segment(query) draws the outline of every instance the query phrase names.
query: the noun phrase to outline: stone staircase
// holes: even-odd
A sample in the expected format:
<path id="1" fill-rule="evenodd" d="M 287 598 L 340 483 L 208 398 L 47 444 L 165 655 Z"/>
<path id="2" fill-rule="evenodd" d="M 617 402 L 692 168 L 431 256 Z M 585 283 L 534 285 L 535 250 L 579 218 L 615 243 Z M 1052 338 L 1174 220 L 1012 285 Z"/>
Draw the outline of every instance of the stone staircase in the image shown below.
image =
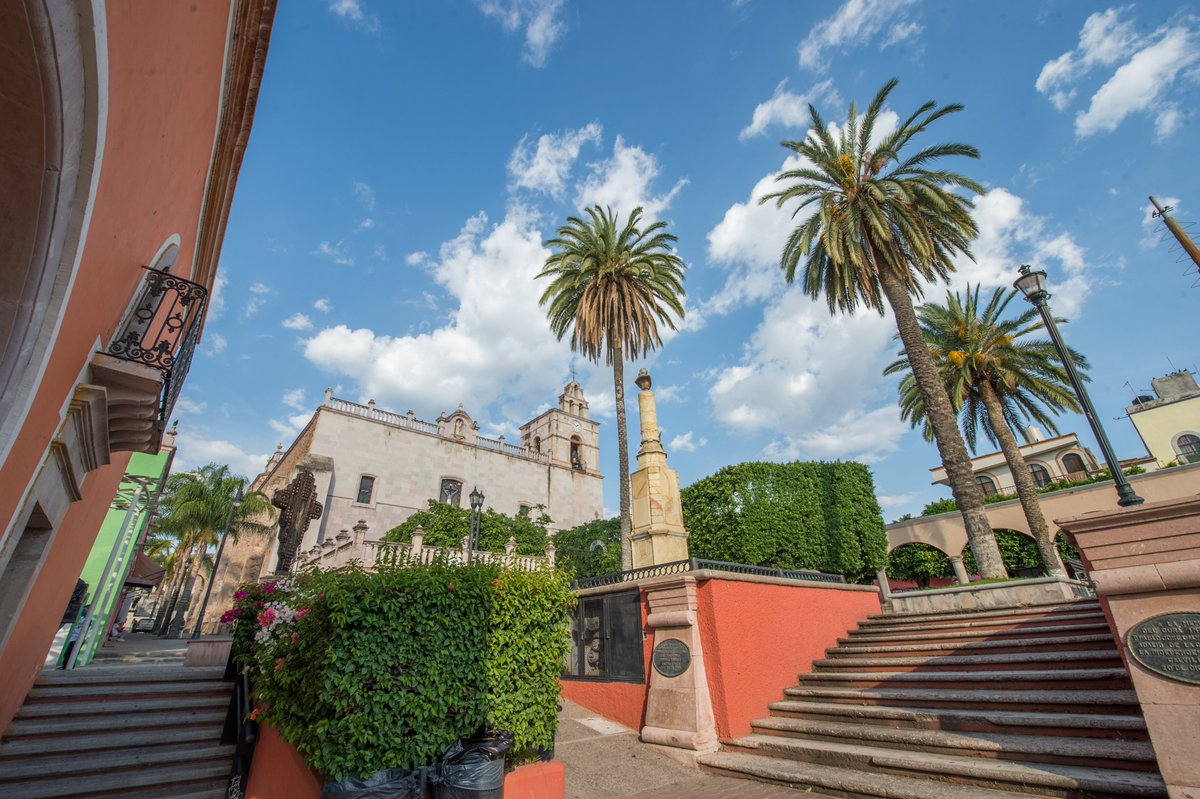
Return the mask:
<path id="1" fill-rule="evenodd" d="M 715 772 L 789 784 L 822 795 L 898 799 L 1011 799 L 1015 796 L 1109 799 L 1117 797 L 1167 797 L 1137 700 L 1100 607 L 1093 599 L 1058 604 L 952 613 L 871 616 L 845 638 L 770 707 L 770 716 L 753 722 L 751 734 L 725 743 L 722 751 L 700 757 L 701 766 Z"/>
<path id="2" fill-rule="evenodd" d="M 225 669 L 156 665 L 91 666 L 71 671 L 48 671 L 39 678 L 0 743 L 0 797 L 7 799 L 56 799 L 70 797 L 127 797 L 131 799 L 222 799 L 232 766 L 234 746 L 219 744 L 233 686 L 221 679 Z"/>

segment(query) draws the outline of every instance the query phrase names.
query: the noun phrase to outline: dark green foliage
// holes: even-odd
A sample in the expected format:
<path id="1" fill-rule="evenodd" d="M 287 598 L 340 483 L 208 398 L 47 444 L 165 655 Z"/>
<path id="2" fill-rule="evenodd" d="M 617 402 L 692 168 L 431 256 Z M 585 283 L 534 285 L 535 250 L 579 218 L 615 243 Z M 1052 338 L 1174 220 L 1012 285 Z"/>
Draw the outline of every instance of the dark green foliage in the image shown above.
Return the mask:
<path id="1" fill-rule="evenodd" d="M 619 516 L 611 519 L 592 521 L 568 530 L 558 531 L 552 539 L 556 548 L 556 566 L 565 571 L 571 572 L 576 579 L 580 579 L 620 571 L 620 557 L 621 553 Z"/>
<path id="2" fill-rule="evenodd" d="M 480 551 L 503 552 L 505 544 L 511 536 L 517 540 L 517 553 L 524 555 L 544 555 L 547 541 L 546 526 L 553 521 L 544 511 L 544 505 L 536 508 L 537 516 L 531 519 L 529 513 L 523 511 L 515 517 L 510 517 L 488 508 L 481 513 L 479 547 Z M 425 534 L 423 544 L 427 546 L 459 548 L 462 540 L 469 532 L 470 509 L 429 500 L 429 509 L 415 513 L 399 525 L 388 531 L 383 540 L 409 544 L 414 528 L 421 526 Z"/>
<path id="3" fill-rule="evenodd" d="M 801 462 L 787 463 L 751 462 L 730 466 L 682 490 L 682 508 L 693 557 L 780 568 L 803 568 L 841 574 L 854 581 L 869 579 L 886 561 L 886 534 L 870 471 L 861 464 L 850 462 Z"/>
<path id="4" fill-rule="evenodd" d="M 959 510 L 956 502 L 951 498 L 942 498 L 928 503 L 923 509 L 920 515 L 927 516 L 950 512 Z"/>
<path id="5" fill-rule="evenodd" d="M 953 570 L 946 555 L 934 547 L 920 543 L 910 543 L 898 547 L 889 553 L 887 573 L 890 578 L 904 580 L 916 580 L 921 587 L 928 587 L 930 578 L 937 577 L 954 577 Z M 1009 571 L 1027 568 L 1043 568 L 1041 556 L 1032 537 L 1012 530 L 995 529 L 995 535 L 1005 566 Z M 1071 546 L 1060 530 L 1055 541 L 1061 557 L 1079 558 L 1078 550 Z M 977 566 L 969 546 L 962 551 L 965 570 L 970 574 L 977 574 Z"/>
<path id="6" fill-rule="evenodd" d="M 567 645 L 571 598 L 564 575 L 550 571 L 518 573 L 487 565 L 454 566 L 438 563 L 365 572 L 357 568 L 304 574 L 276 594 L 260 614 L 255 646 L 255 687 L 264 718 L 325 777 L 366 776 L 386 768 L 412 768 L 433 763 L 449 744 L 472 733 L 486 720 L 514 732 L 518 755 L 537 746 L 550 747 L 554 736 L 559 673 Z"/>
<path id="7" fill-rule="evenodd" d="M 946 555 L 934 547 L 921 543 L 910 543 L 898 547 L 891 552 L 888 557 L 887 574 L 889 578 L 900 580 L 914 580 L 923 588 L 928 587 L 930 579 L 936 577 L 953 577 L 952 567 Z"/>
<path id="8" fill-rule="evenodd" d="M 1005 565 L 1010 572 L 1016 569 L 1035 568 L 1043 568 L 1042 558 L 1032 537 L 1011 530 L 994 529 L 995 537 Z M 963 555 L 964 565 L 968 573 L 973 574 L 979 571 L 971 550 L 969 546 L 964 548 Z"/>

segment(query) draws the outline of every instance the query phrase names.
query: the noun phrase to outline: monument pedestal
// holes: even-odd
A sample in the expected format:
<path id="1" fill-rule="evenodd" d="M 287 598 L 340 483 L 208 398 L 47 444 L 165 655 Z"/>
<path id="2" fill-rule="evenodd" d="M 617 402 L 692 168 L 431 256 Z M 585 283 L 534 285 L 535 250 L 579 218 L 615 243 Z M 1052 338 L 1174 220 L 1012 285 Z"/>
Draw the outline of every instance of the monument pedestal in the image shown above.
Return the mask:
<path id="1" fill-rule="evenodd" d="M 1197 755 L 1196 731 L 1200 729 L 1200 496 L 1055 520 L 1079 549 L 1118 641 L 1141 707 L 1160 770 L 1171 799 L 1200 799 L 1200 759 Z"/>
<path id="2" fill-rule="evenodd" d="M 696 579 L 691 576 L 682 576 L 674 580 L 658 582 L 645 590 L 648 606 L 647 627 L 653 630 L 654 642 L 644 725 L 641 731 L 642 740 L 649 743 L 689 750 L 699 753 L 714 751 L 719 747 L 697 617 L 698 604 Z"/>

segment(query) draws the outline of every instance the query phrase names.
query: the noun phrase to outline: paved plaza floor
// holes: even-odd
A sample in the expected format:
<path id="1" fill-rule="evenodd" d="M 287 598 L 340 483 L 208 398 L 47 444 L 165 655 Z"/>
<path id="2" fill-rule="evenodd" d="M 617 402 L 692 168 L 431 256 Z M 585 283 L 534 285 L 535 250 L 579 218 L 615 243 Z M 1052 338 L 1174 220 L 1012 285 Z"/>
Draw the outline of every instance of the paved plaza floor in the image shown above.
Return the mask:
<path id="1" fill-rule="evenodd" d="M 651 747 L 641 743 L 636 732 L 599 717 L 595 713 L 563 699 L 554 756 L 566 766 L 566 799 L 721 799 L 725 797 L 740 799 L 798 799 L 801 795 L 813 796 L 810 792 L 747 780 L 716 776 L 683 764 Z"/>

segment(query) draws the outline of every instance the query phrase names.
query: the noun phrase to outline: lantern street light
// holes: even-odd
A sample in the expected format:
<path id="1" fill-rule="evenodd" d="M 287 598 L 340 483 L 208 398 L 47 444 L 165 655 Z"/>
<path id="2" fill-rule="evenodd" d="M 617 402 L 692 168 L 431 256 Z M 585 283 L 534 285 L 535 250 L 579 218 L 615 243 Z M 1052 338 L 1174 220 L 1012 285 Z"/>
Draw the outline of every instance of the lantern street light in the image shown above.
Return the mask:
<path id="1" fill-rule="evenodd" d="M 235 512 L 244 500 L 244 481 L 239 483 L 228 514 L 226 523 L 221 535 L 206 588 L 204 597 L 191 638 L 194 640 L 200 637 L 205 614 L 210 597 L 213 584 L 215 580 L 228 534 L 232 525 Z"/>
<path id="2" fill-rule="evenodd" d="M 468 555 L 468 564 L 474 560 L 474 553 L 478 549 L 480 528 L 481 512 L 485 498 L 484 494 L 475 486 L 469 496 L 471 510 Z"/>
<path id="3" fill-rule="evenodd" d="M 1039 312 L 1078 399 L 1084 415 L 1088 422 L 1097 441 L 1114 482 L 1119 497 L 1118 504 L 1123 507 L 1141 504 L 1144 500 L 1138 496 L 1126 478 L 1076 369 L 1072 358 L 1058 331 L 1055 321 L 1048 307 L 1047 301 L 1051 295 L 1046 289 L 1046 274 L 1043 270 L 1033 271 L 1029 265 L 1022 265 L 1019 269 L 1020 276 L 1013 284 Z"/>

